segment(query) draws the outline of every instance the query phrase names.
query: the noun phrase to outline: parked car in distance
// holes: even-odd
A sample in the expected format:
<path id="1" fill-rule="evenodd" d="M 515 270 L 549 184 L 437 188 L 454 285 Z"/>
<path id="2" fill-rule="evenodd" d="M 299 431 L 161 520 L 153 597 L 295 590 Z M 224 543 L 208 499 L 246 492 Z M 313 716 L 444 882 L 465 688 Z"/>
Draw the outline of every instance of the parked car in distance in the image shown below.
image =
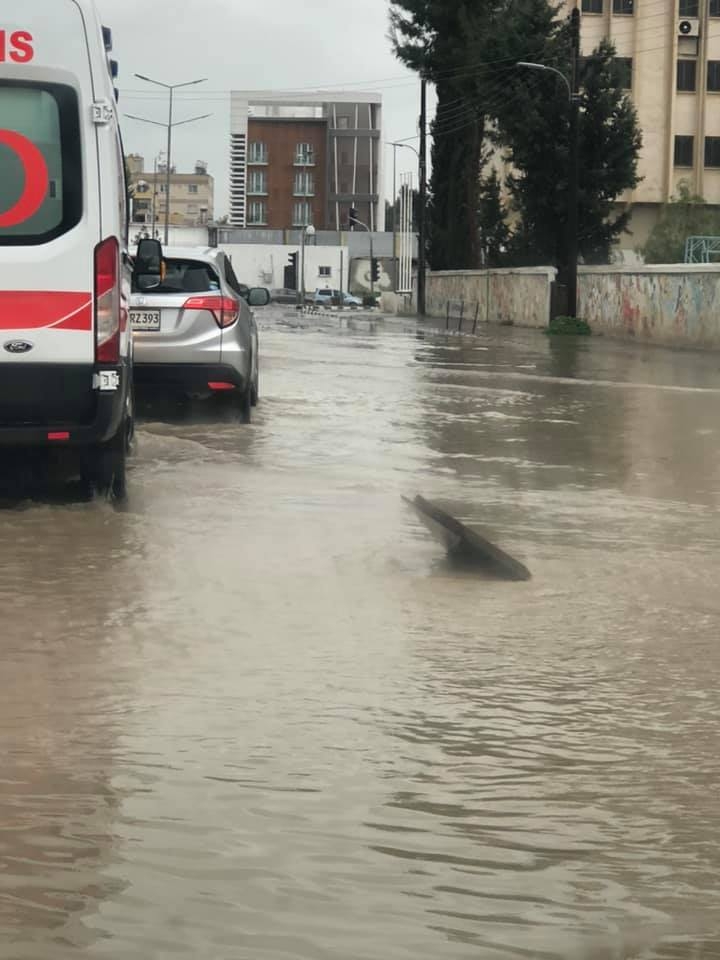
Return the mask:
<path id="1" fill-rule="evenodd" d="M 344 306 L 353 307 L 362 307 L 362 300 L 346 292 L 335 289 L 325 288 L 317 288 L 312 296 L 311 301 L 314 305 L 319 305 L 330 306 L 339 304 Z"/>
<path id="2" fill-rule="evenodd" d="M 277 288 L 272 290 L 271 291 L 271 300 L 273 303 L 284 304 L 296 304 L 298 297 L 297 291 L 287 288 Z"/>
<path id="3" fill-rule="evenodd" d="M 195 399 L 224 394 L 236 406 L 244 423 L 251 420 L 251 409 L 259 399 L 259 347 L 257 326 L 251 307 L 270 303 L 270 292 L 264 288 L 251 288 L 239 282 L 227 254 L 217 249 L 167 247 L 162 251 L 163 273 L 161 278 L 135 274 L 130 301 L 130 319 L 133 330 L 135 382 L 139 385 L 156 385 Z"/>

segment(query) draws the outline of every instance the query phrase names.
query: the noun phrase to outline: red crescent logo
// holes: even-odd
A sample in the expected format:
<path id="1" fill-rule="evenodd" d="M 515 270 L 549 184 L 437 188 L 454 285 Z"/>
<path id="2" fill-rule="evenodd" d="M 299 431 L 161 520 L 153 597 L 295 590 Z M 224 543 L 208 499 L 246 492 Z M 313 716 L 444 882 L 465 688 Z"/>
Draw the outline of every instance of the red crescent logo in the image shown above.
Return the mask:
<path id="1" fill-rule="evenodd" d="M 46 198 L 49 187 L 49 174 L 46 162 L 41 152 L 28 138 L 14 131 L 0 129 L 0 144 L 4 144 L 16 153 L 23 165 L 25 177 L 24 189 L 18 201 L 8 210 L 0 213 L 0 228 L 15 227 L 25 222 L 37 213 Z"/>

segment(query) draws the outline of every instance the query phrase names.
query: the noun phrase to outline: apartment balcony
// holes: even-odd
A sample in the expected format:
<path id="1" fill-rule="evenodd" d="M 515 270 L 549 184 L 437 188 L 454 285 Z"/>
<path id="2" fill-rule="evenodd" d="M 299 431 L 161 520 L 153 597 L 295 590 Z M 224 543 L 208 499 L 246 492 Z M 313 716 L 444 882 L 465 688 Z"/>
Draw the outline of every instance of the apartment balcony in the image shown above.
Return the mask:
<path id="1" fill-rule="evenodd" d="M 299 167 L 313 167 L 316 165 L 314 155 L 295 155 L 294 166 Z"/>

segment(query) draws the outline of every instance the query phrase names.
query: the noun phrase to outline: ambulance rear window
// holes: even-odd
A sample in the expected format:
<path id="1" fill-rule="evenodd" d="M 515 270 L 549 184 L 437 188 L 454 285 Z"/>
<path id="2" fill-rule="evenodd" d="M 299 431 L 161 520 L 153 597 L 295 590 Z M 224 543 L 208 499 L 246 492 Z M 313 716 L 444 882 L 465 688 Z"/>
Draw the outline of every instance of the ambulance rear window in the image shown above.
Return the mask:
<path id="1" fill-rule="evenodd" d="M 63 85 L 31 83 L 0 80 L 0 245 L 37 245 L 57 238 L 77 225 L 82 215 L 82 160 L 80 144 L 79 111 L 77 95 L 72 88 Z"/>

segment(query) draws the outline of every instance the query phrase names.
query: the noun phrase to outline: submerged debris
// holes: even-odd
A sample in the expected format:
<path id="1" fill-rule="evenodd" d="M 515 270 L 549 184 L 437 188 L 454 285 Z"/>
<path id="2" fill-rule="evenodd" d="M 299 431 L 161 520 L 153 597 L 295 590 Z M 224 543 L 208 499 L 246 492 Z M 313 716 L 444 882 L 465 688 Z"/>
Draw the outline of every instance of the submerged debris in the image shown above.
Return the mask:
<path id="1" fill-rule="evenodd" d="M 449 556 L 458 562 L 483 569 L 487 573 L 503 579 L 515 581 L 526 581 L 531 579 L 531 573 L 524 565 L 503 551 L 483 536 L 465 525 L 438 506 L 418 495 L 414 500 L 403 497 L 404 501 L 413 507 L 421 520 L 438 540 L 445 545 Z"/>

